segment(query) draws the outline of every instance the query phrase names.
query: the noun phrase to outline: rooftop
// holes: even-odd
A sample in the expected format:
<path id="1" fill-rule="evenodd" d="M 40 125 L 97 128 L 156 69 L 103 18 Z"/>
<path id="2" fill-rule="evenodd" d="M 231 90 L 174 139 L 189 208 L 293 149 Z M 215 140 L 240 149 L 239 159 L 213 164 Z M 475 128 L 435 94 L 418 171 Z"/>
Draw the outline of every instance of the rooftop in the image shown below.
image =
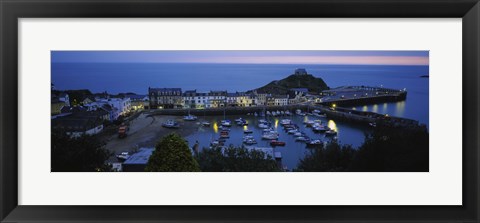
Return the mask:
<path id="1" fill-rule="evenodd" d="M 181 91 L 181 88 L 149 88 L 149 91 L 153 91 L 168 92 Z"/>
<path id="2" fill-rule="evenodd" d="M 154 150 L 154 148 L 140 148 L 138 152 L 131 155 L 123 164 L 128 164 L 132 165 L 139 164 L 147 164 L 148 161 Z"/>

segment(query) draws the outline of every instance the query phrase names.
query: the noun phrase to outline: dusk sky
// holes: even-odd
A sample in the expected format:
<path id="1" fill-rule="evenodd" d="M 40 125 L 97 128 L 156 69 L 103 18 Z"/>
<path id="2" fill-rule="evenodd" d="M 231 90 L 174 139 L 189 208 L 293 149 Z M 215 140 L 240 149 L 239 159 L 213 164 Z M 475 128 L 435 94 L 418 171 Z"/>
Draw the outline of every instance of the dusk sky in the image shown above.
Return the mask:
<path id="1" fill-rule="evenodd" d="M 52 63 L 222 63 L 245 64 L 330 64 L 385 65 L 429 65 L 429 51 L 330 51 L 304 50 L 300 51 L 288 50 L 271 50 L 267 51 L 259 50 L 234 50 L 230 51 L 216 50 L 198 50 L 194 51 L 186 50 L 181 50 L 177 51 L 51 51 Z"/>
<path id="2" fill-rule="evenodd" d="M 182 51 L 52 51 L 51 54 L 52 63 L 217 63 L 240 64 L 342 64 L 365 65 L 429 65 L 429 51 L 312 51 L 272 50 L 268 51 L 256 50 L 240 50 L 224 51 L 216 50 L 208 51 L 204 50 L 192 51 L 180 50 Z"/>

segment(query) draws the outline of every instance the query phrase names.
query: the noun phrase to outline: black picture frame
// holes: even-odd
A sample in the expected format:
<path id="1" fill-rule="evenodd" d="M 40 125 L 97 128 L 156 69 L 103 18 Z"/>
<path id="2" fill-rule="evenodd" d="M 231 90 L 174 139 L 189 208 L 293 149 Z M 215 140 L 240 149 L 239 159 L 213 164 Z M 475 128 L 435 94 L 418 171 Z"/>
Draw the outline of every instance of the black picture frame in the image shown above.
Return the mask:
<path id="1" fill-rule="evenodd" d="M 0 0 L 1 27 L 0 80 L 1 85 L 0 140 L 0 218 L 2 222 L 181 222 L 191 221 L 204 222 L 232 221 L 241 222 L 365 222 L 479 222 L 479 187 L 479 144 L 477 139 L 479 135 L 479 102 L 480 6 L 477 0 L 297 0 L 196 0 L 122 0 L 116 1 L 102 0 L 98 1 L 88 0 Z M 463 70 L 462 80 L 463 108 L 463 206 L 457 206 L 24 206 L 18 205 L 18 157 L 17 153 L 18 139 L 18 39 L 18 18 L 73 18 L 75 17 L 99 18 L 164 17 L 209 17 L 216 18 L 239 17 L 261 18 L 326 17 L 417 18 L 462 18 Z"/>

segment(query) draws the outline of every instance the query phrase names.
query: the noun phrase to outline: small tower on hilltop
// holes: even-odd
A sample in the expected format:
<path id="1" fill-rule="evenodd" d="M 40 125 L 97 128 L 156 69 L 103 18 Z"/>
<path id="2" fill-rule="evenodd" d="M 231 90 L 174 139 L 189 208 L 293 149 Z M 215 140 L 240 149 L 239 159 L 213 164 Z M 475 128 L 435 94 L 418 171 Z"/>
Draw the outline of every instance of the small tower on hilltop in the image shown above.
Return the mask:
<path id="1" fill-rule="evenodd" d="M 295 70 L 295 75 L 299 75 L 299 76 L 303 75 L 307 75 L 307 73 L 306 69 L 302 68 L 299 68 Z"/>

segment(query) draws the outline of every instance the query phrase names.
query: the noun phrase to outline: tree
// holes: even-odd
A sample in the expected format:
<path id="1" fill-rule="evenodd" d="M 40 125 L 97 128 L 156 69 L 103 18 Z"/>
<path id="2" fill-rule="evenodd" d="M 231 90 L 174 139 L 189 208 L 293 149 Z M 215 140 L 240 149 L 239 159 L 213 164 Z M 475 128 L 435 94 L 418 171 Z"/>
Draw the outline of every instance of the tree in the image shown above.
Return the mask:
<path id="1" fill-rule="evenodd" d="M 51 160 L 51 172 L 82 172 L 105 171 L 110 171 L 110 167 L 104 163 L 113 154 L 104 148 L 104 144 L 95 136 L 84 135 L 79 137 L 73 138 L 61 132 L 52 132 L 51 139 L 52 137 Z"/>
<path id="2" fill-rule="evenodd" d="M 191 151 L 189 147 L 183 138 L 176 134 L 173 133 L 166 136 L 159 141 L 155 146 L 155 150 L 150 157 L 146 167 L 145 171 L 154 172 L 193 172 L 200 171 L 199 165 L 193 157 Z"/>
<path id="3" fill-rule="evenodd" d="M 411 172 L 422 171 L 424 172 L 429 170 L 429 135 L 427 129 L 419 127 L 411 128 L 406 128 L 378 126 L 371 135 L 367 136 L 363 145 L 359 148 L 357 156 L 352 166 L 352 171 L 374 171 L 379 172 L 383 171 L 392 172 Z"/>
<path id="4" fill-rule="evenodd" d="M 350 145 L 339 145 L 336 141 L 332 141 L 327 144 L 310 150 L 310 153 L 305 156 L 299 163 L 297 171 L 320 172 L 327 172 L 348 171 L 353 160 L 355 156 L 356 152 Z"/>
<path id="5" fill-rule="evenodd" d="M 278 171 L 280 170 L 275 160 L 270 156 L 259 150 L 251 150 L 241 147 L 236 148 L 232 146 L 225 148 L 204 148 L 196 157 L 202 171 L 209 172 L 267 172 Z"/>

